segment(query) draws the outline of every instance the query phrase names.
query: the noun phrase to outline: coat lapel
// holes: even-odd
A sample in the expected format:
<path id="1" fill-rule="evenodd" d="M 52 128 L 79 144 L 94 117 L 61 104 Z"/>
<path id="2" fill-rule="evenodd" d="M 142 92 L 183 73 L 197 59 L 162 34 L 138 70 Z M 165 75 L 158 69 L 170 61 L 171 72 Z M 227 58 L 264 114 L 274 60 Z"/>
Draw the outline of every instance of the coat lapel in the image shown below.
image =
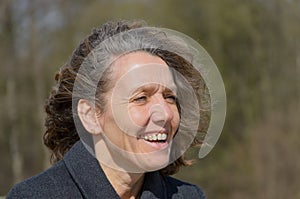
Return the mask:
<path id="1" fill-rule="evenodd" d="M 83 145 L 81 141 L 79 141 L 71 148 L 69 152 L 65 155 L 64 160 L 66 166 L 77 186 L 82 194 L 83 198 L 103 198 L 118 199 L 120 198 L 113 188 L 100 166 L 96 158 L 91 155 Z"/>
<path id="2" fill-rule="evenodd" d="M 167 188 L 165 184 L 165 182 L 159 172 L 155 171 L 157 172 L 153 172 L 147 173 L 146 174 L 143 187 L 142 190 L 141 197 L 139 198 L 144 199 L 162 199 L 167 198 Z"/>
<path id="3" fill-rule="evenodd" d="M 99 198 L 120 199 L 120 198 L 108 180 L 105 174 L 101 168 L 99 164 L 97 159 L 90 154 L 81 141 L 76 143 L 64 157 L 64 162 L 76 185 L 82 194 L 83 198 Z M 157 172 L 146 173 L 140 199 L 160 199 L 167 198 L 167 189 L 164 181 L 162 176 Z"/>

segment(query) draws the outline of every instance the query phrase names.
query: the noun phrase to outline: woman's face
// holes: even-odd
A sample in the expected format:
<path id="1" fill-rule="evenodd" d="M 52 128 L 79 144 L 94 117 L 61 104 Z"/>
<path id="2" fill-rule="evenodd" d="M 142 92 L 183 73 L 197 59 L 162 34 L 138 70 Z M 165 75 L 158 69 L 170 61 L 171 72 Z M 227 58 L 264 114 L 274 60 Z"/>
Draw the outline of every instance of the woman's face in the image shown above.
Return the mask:
<path id="1" fill-rule="evenodd" d="M 106 95 L 107 102 L 103 113 L 99 114 L 98 121 L 106 138 L 114 145 L 119 148 L 128 152 L 147 155 L 153 152 L 158 152 L 170 147 L 171 142 L 179 126 L 180 120 L 179 113 L 176 104 L 176 88 L 172 76 L 166 63 L 160 58 L 144 52 L 135 52 L 123 56 L 116 60 L 112 66 L 112 78 L 110 81 L 115 85 Z M 169 153 L 161 152 L 163 153 L 156 153 L 154 158 L 163 163 L 168 160 Z"/>

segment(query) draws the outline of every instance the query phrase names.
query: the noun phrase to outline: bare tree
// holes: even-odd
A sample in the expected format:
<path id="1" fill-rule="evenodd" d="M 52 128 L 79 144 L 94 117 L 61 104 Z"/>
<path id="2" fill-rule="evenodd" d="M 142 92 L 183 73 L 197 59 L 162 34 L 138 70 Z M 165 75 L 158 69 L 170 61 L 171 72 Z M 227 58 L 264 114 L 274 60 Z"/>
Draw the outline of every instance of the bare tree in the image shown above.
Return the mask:
<path id="1" fill-rule="evenodd" d="M 15 67 L 17 63 L 18 58 L 15 52 L 15 44 L 13 15 L 12 5 L 12 1 L 6 0 L 4 6 L 5 17 L 4 20 L 4 28 L 6 35 L 6 41 L 7 39 L 6 48 L 7 54 L 10 55 L 10 59 L 8 59 L 6 63 L 5 68 L 7 72 L 6 93 L 6 101 L 7 115 L 9 119 L 10 128 L 9 129 L 9 134 L 8 141 L 9 139 L 10 152 L 12 163 L 12 168 L 13 178 L 14 182 L 20 181 L 22 178 L 22 160 L 20 151 L 19 146 L 18 129 L 17 118 L 17 101 L 16 103 L 17 98 L 16 89 L 17 75 L 15 74 L 17 71 Z"/>

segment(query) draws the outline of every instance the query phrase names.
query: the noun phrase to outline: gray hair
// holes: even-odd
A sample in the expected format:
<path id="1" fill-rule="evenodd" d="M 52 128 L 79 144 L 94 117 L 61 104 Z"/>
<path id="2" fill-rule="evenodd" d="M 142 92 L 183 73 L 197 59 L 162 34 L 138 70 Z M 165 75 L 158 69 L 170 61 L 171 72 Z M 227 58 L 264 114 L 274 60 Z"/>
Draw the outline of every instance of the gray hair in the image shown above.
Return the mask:
<path id="1" fill-rule="evenodd" d="M 78 72 L 76 80 L 76 84 L 73 90 L 73 97 L 77 98 L 81 98 L 90 99 L 91 101 L 95 101 L 97 105 L 101 108 L 103 103 L 106 103 L 101 96 L 101 94 L 105 93 L 111 85 L 109 85 L 110 70 L 110 66 L 119 58 L 129 53 L 139 51 L 144 51 L 156 55 L 156 52 L 163 49 L 170 48 L 170 40 L 167 36 L 162 30 L 155 28 L 139 28 L 134 30 L 125 31 L 113 36 L 106 39 L 96 46 L 94 48 L 85 59 L 82 64 Z"/>

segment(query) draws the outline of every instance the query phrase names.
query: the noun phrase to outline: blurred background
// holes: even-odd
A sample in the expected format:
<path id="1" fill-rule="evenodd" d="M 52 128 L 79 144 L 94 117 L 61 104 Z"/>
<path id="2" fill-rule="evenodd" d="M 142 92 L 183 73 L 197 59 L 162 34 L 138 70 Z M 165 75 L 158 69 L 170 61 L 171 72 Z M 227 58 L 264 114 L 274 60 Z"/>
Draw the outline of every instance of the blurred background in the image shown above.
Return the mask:
<path id="1" fill-rule="evenodd" d="M 48 97 L 50 89 L 54 84 L 54 74 L 70 57 L 77 44 L 96 27 L 108 20 L 117 19 L 144 19 L 151 25 L 173 29 L 185 33 L 199 42 L 210 54 L 219 68 L 226 87 L 228 108 L 225 126 L 218 143 L 210 154 L 191 167 L 183 169 L 175 176 L 203 187 L 209 199 L 220 199 L 227 198 L 236 199 L 261 198 L 265 199 L 284 198 L 300 198 L 300 156 L 300 0 L 294 0 L 184 0 L 55 0 L 1 0 L 0 5 L 0 155 L 0 195 L 6 195 L 12 185 L 49 167 L 49 153 L 42 143 L 44 116 L 44 101 Z M 197 158 L 197 151 L 190 151 L 191 158 Z"/>

